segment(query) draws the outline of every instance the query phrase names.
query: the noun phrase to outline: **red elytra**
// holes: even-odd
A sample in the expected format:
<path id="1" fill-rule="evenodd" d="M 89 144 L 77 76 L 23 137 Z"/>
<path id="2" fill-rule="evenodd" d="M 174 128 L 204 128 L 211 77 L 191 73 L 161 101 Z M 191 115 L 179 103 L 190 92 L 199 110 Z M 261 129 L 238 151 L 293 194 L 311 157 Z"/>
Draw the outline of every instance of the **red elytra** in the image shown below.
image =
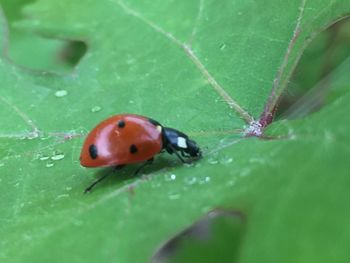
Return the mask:
<path id="1" fill-rule="evenodd" d="M 88 167 L 98 167 L 123 165 L 142 162 L 150 159 L 161 151 L 163 146 L 162 139 L 162 129 L 160 125 L 146 117 L 132 114 L 119 114 L 111 117 L 101 122 L 89 133 L 85 141 L 81 152 L 80 161 L 81 165 Z"/>

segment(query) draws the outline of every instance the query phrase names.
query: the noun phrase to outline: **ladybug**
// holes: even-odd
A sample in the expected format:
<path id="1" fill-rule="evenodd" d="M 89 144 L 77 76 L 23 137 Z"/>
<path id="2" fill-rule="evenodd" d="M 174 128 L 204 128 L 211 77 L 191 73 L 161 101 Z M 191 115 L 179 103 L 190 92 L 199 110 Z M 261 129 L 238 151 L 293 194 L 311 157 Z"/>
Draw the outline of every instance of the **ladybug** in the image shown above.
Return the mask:
<path id="1" fill-rule="evenodd" d="M 135 175 L 145 166 L 152 163 L 155 155 L 164 151 L 177 156 L 181 162 L 186 163 L 188 158 L 201 158 L 201 151 L 195 141 L 191 140 L 187 135 L 175 129 L 171 128 L 165 127 L 155 120 L 142 116 L 133 114 L 121 114 L 110 117 L 98 124 L 88 135 L 83 145 L 80 157 L 80 162 L 83 167 L 105 167 L 114 166 L 117 170 L 129 164 L 144 163 L 135 171 Z M 109 175 L 108 173 L 91 184 L 84 192 L 90 191 L 95 185 Z"/>

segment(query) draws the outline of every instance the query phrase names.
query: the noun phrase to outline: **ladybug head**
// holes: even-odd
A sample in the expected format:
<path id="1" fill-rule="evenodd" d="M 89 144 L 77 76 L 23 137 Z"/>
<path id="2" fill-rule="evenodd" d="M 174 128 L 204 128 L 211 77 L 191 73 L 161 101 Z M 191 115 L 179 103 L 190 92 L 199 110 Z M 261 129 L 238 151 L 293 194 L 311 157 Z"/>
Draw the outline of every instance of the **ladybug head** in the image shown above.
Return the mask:
<path id="1" fill-rule="evenodd" d="M 202 155 L 202 153 L 200 149 L 196 143 L 195 141 L 188 139 L 187 140 L 187 148 L 183 150 L 187 153 L 192 157 L 201 157 Z"/>
<path id="2" fill-rule="evenodd" d="M 202 156 L 200 148 L 198 146 L 195 141 L 191 140 L 187 135 L 177 130 L 170 128 L 164 127 L 163 130 L 163 148 L 168 152 L 173 154 L 174 150 L 183 153 L 183 155 L 188 154 L 186 155 L 190 155 L 186 157 L 200 157 Z"/>

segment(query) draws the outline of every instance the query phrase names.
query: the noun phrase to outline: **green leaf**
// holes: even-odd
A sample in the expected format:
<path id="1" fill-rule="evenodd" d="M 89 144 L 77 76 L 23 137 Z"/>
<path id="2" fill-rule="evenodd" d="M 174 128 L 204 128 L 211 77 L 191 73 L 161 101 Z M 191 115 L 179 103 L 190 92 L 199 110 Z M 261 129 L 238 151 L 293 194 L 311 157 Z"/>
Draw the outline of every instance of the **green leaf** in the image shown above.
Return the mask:
<path id="1" fill-rule="evenodd" d="M 225 259 L 226 262 L 234 262 L 239 256 L 239 250 L 243 233 L 245 219 L 241 212 L 218 209 L 212 211 L 189 227 L 177 235 L 172 238 L 162 246 L 159 249 L 152 259 L 152 262 L 158 263 L 173 262 L 216 262 L 218 258 Z"/>
<path id="2" fill-rule="evenodd" d="M 350 238 L 348 223 L 349 213 L 347 198 L 349 142 L 349 92 L 348 61 L 334 75 L 332 98 L 319 112 L 298 120 L 276 121 L 263 132 L 272 139 L 246 137 L 245 133 L 260 134 L 284 89 L 297 62 L 307 44 L 318 32 L 350 11 L 350 3 L 346 1 L 307 0 L 284 2 L 274 0 L 264 1 L 136 1 L 58 1 L 38 0 L 25 6 L 23 20 L 15 22 L 16 28 L 59 39 L 84 41 L 89 49 L 72 73 L 63 75 L 45 71 L 28 71 L 11 62 L 3 55 L 0 61 L 0 111 L 2 123 L 0 130 L 0 190 L 1 194 L 0 260 L 6 262 L 148 262 L 159 246 L 210 211 L 219 207 L 241 212 L 246 218 L 245 232 L 239 247 L 239 260 L 243 262 L 345 262 Z M 201 145 L 205 157 L 192 165 L 181 165 L 175 157 L 163 154 L 156 158 L 156 164 L 144 170 L 144 176 L 132 177 L 135 167 L 129 167 L 99 185 L 91 194 L 83 195 L 84 187 L 112 169 L 84 169 L 79 164 L 80 150 L 85 134 L 100 121 L 114 114 L 124 112 L 136 113 L 152 117 L 165 125 L 186 132 Z M 7 46 L 5 18 L 2 14 L 0 31 L 2 49 Z"/>
<path id="3" fill-rule="evenodd" d="M 3 55 L 5 57 L 11 61 L 15 61 L 18 66 L 31 68 L 33 70 L 52 70 L 66 72 L 71 69 L 63 60 L 65 53 L 66 46 L 67 42 L 59 39 L 49 39 L 39 35 L 34 32 L 22 30 L 14 25 L 24 17 L 20 10 L 29 3 L 33 2 L 33 0 L 1 0 L 2 7 L 7 19 L 6 24 L 8 28 L 5 33 Z"/>

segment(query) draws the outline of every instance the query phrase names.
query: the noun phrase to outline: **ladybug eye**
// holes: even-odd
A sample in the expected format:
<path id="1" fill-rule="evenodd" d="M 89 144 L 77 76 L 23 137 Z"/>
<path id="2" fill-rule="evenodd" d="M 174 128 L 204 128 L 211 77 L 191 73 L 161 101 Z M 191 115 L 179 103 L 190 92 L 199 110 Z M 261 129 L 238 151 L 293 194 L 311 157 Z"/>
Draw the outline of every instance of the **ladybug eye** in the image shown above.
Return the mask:
<path id="1" fill-rule="evenodd" d="M 89 146 L 89 152 L 90 156 L 92 159 L 96 159 L 98 157 L 98 153 L 96 145 L 93 144 Z"/>
<path id="2" fill-rule="evenodd" d="M 117 125 L 118 125 L 119 128 L 124 128 L 125 126 L 125 121 L 124 120 L 120 120 Z"/>

